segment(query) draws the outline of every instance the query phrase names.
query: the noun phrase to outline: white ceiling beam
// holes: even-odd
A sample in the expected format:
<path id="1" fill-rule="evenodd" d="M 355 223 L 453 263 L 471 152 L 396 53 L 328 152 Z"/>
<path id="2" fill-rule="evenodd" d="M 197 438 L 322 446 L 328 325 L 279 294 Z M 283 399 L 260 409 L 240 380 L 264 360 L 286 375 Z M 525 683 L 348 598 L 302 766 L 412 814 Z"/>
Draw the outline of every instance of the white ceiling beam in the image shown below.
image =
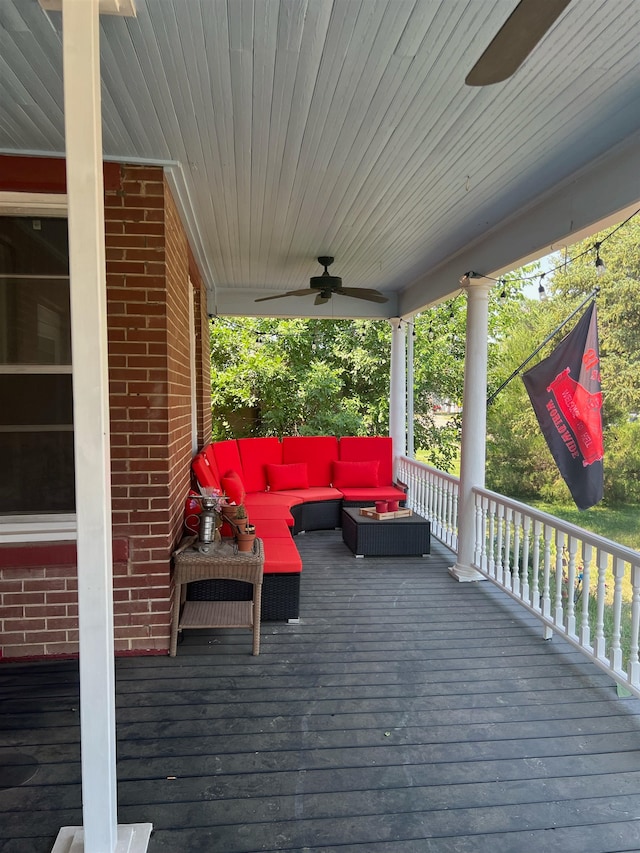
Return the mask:
<path id="1" fill-rule="evenodd" d="M 452 296 L 460 290 L 459 278 L 468 271 L 496 277 L 576 242 L 620 221 L 640 206 L 640 134 L 636 134 L 630 141 L 601 158 L 588 168 L 580 171 L 522 212 L 501 223 L 477 241 L 436 269 L 420 278 L 402 292 L 399 298 L 399 311 L 404 317 Z"/>

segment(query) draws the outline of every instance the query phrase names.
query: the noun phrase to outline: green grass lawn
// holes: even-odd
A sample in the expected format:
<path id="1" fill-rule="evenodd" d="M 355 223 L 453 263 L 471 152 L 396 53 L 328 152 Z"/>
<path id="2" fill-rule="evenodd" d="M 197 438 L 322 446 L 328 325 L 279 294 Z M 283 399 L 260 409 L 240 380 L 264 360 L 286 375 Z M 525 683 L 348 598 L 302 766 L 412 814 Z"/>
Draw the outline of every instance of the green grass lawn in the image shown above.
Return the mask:
<path id="1" fill-rule="evenodd" d="M 574 505 L 566 504 L 554 504 L 541 501 L 526 500 L 525 502 L 547 513 L 633 549 L 640 551 L 640 505 L 631 505 L 619 506 L 611 508 L 599 505 L 585 511 L 578 510 Z"/>

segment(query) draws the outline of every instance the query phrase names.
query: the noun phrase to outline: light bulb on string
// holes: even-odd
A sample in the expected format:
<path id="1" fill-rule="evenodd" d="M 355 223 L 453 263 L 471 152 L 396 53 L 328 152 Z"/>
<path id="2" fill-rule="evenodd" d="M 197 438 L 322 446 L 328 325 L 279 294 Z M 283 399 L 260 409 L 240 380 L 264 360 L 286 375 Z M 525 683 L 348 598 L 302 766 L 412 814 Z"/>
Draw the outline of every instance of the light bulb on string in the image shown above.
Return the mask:
<path id="1" fill-rule="evenodd" d="M 601 242 L 596 242 L 594 246 L 596 253 L 596 258 L 595 263 L 596 271 L 598 276 L 602 276 L 606 271 L 606 266 L 604 262 L 600 256 L 599 251 L 601 246 Z"/>
<path id="2" fill-rule="evenodd" d="M 546 291 L 543 284 L 543 280 L 545 276 L 544 272 L 540 276 L 540 281 L 538 289 L 539 296 L 540 300 L 545 300 L 546 298 Z"/>

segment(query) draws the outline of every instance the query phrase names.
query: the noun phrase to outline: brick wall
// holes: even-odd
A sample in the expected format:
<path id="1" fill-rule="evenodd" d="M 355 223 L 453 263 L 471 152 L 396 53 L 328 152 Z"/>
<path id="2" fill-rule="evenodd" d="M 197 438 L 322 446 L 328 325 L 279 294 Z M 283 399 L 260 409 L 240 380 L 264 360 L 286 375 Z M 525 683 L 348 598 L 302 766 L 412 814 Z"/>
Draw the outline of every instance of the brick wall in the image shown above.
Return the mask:
<path id="1" fill-rule="evenodd" d="M 22 545 L 2 547 L 2 569 L 0 573 L 0 613 L 2 658 L 69 655 L 77 650 L 78 636 L 78 621 L 76 551 L 74 543 L 41 543 L 28 548 Z M 113 542 L 114 578 L 126 576 L 128 571 L 128 540 L 117 540 Z"/>
<path id="2" fill-rule="evenodd" d="M 111 429 L 115 645 L 118 652 L 161 652 L 168 649 L 170 625 L 170 555 L 181 534 L 183 504 L 188 489 L 191 452 L 191 402 L 189 328 L 189 287 L 193 287 L 196 307 L 197 423 L 200 444 L 211 438 L 208 319 L 203 285 L 161 168 L 124 166 L 105 185 L 105 212 Z M 73 543 L 47 543 L 36 546 L 0 546 L 0 627 L 3 657 L 75 653 L 77 649 L 77 611 L 75 549 Z"/>

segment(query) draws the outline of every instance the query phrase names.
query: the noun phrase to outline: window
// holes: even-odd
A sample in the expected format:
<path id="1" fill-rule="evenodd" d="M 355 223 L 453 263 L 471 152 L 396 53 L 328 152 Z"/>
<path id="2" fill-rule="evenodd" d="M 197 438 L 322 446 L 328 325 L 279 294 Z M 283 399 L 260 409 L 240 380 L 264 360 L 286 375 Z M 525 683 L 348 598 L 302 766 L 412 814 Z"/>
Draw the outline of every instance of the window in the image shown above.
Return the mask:
<path id="1" fill-rule="evenodd" d="M 0 459 L 0 515 L 72 513 L 75 505 L 74 484 L 71 340 L 67 227 L 66 219 L 34 216 L 1 216 L 0 221 Z"/>

